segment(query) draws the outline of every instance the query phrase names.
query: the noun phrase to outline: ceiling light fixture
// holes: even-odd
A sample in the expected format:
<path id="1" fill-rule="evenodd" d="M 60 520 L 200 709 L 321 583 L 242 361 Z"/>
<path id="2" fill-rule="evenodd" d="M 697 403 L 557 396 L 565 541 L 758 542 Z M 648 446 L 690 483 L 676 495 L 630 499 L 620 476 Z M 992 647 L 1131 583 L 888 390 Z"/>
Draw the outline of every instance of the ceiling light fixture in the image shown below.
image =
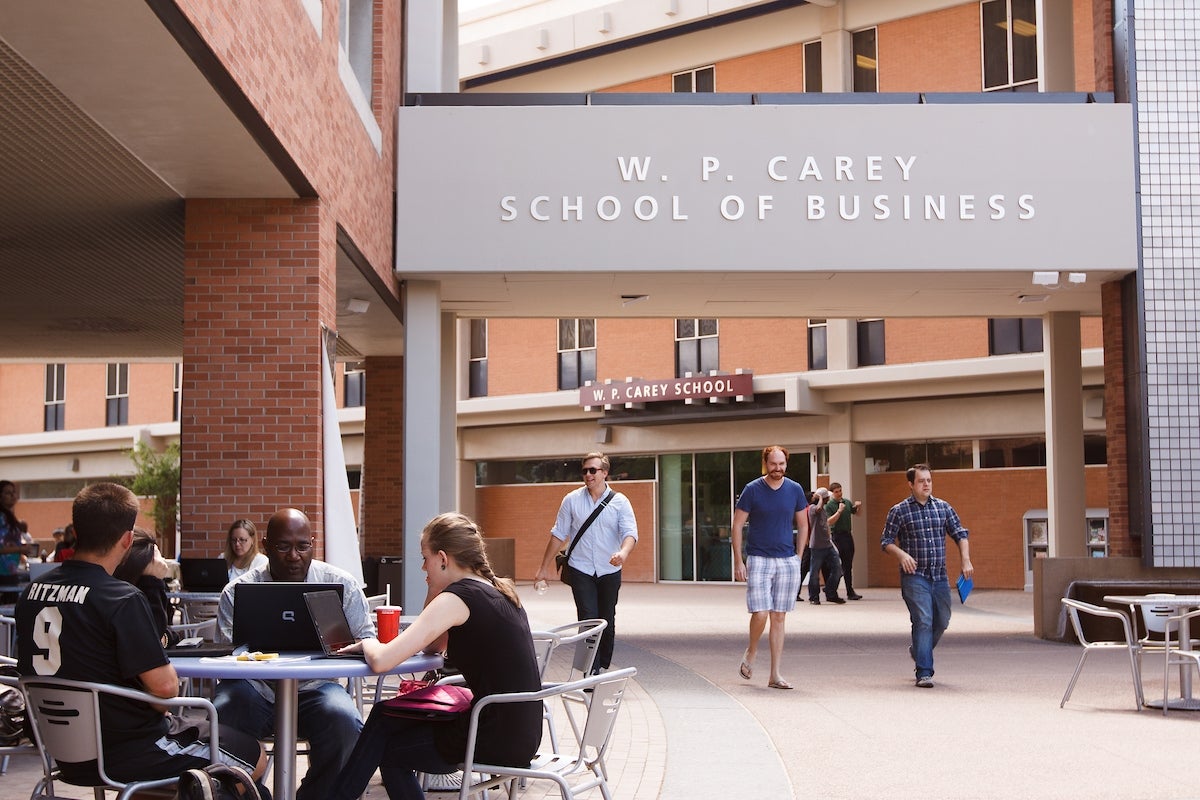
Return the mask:
<path id="1" fill-rule="evenodd" d="M 370 306 L 370 302 L 367 300 L 352 298 L 346 302 L 346 312 L 353 314 L 361 314 L 366 313 Z"/>
<path id="2" fill-rule="evenodd" d="M 1051 287 L 1057 287 L 1059 284 L 1060 273 L 1056 271 L 1034 271 L 1032 275 L 1032 283 L 1036 285 Z"/>

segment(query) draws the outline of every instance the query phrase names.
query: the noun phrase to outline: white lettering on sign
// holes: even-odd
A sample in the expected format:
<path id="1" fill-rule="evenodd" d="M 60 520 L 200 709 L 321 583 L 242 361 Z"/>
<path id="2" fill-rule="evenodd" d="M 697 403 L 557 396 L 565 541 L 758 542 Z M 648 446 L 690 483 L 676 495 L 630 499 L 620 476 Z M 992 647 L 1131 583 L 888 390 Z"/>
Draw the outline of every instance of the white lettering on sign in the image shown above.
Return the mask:
<path id="1" fill-rule="evenodd" d="M 781 214 L 817 222 L 827 218 L 851 223 L 860 220 L 945 222 L 949 219 L 970 222 L 1028 221 L 1036 217 L 1036 199 L 1031 193 L 1018 194 L 1014 202 L 1008 194 L 976 192 L 948 193 L 859 194 L 852 191 L 833 194 L 730 194 L 701 202 L 699 214 L 704 219 L 718 219 L 733 223 L 749 219 L 765 220 L 770 215 Z M 643 194 L 633 197 L 608 193 L 595 199 L 579 195 L 553 195 L 548 193 L 528 196 L 506 195 L 500 199 L 500 222 L 510 222 L 525 218 L 539 223 L 596 221 L 613 222 L 627 217 L 644 223 L 666 218 L 665 208 L 670 204 L 670 221 L 688 221 L 693 215 L 684 209 L 689 199 L 678 194 L 665 195 Z M 775 154 L 765 160 L 765 177 L 773 183 L 804 182 L 839 185 L 890 180 L 904 183 L 913 181 L 918 158 L 911 154 L 832 155 L 828 156 Z M 653 159 L 652 155 L 616 155 L 617 171 L 623 183 L 647 182 Z M 706 183 L 717 177 L 721 169 L 721 159 L 715 155 L 700 156 L 700 181 Z M 734 174 L 725 174 L 725 182 L 734 182 Z M 659 181 L 666 183 L 670 176 L 662 174 Z M 754 210 L 749 216 L 746 211 L 753 204 Z"/>

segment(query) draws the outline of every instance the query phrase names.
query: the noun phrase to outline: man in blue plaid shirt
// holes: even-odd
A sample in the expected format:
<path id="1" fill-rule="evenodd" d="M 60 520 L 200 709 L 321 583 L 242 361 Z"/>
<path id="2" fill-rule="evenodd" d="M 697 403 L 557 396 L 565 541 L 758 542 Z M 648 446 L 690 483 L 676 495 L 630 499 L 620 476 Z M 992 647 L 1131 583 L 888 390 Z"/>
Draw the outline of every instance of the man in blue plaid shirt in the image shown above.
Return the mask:
<path id="1" fill-rule="evenodd" d="M 906 475 L 912 494 L 892 507 L 887 516 L 881 540 L 882 549 L 897 558 L 901 571 L 901 592 L 909 610 L 912 627 L 910 652 L 915 666 L 916 687 L 933 687 L 933 650 L 948 626 L 951 614 L 951 597 L 946 565 L 945 537 L 950 536 L 959 547 L 963 575 L 971 579 L 973 570 L 969 555 L 968 531 L 962 525 L 957 513 L 949 503 L 932 496 L 932 475 L 929 465 L 919 464 L 908 469 Z"/>

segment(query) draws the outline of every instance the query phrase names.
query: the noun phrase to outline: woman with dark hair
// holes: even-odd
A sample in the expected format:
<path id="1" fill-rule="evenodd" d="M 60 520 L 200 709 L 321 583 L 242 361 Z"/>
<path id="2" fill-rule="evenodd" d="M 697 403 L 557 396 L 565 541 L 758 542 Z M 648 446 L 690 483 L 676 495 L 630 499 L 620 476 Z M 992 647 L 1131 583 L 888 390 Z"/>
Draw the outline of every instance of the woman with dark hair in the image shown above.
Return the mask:
<path id="1" fill-rule="evenodd" d="M 228 530 L 224 557 L 228 566 L 228 580 L 232 581 L 253 569 L 268 566 L 269 559 L 260 551 L 254 523 L 247 519 L 240 519 L 233 522 Z"/>
<path id="2" fill-rule="evenodd" d="M 481 532 L 473 521 L 461 514 L 447 513 L 434 518 L 422 532 L 421 550 L 428 591 L 425 609 L 413 623 L 387 644 L 370 637 L 346 650 L 361 649 L 374 672 L 385 672 L 419 651 L 434 652 L 446 648 L 447 656 L 461 672 L 477 700 L 490 694 L 537 691 L 542 688 L 528 621 L 511 580 L 496 578 L 487 559 Z M 334 798 L 358 798 L 379 766 L 389 799 L 420 800 L 424 795 L 413 771 L 440 774 L 454 773 L 465 756 L 469 714 L 450 721 L 431 722 L 386 716 L 382 703 L 375 706 L 348 761 L 337 778 Z M 476 757 L 486 763 L 527 767 L 541 741 L 542 703 L 498 704 L 485 709 L 480 718 Z"/>
<path id="3" fill-rule="evenodd" d="M 0 480 L 0 582 L 14 583 L 19 572 L 24 540 L 20 523 L 13 510 L 19 496 L 19 490 L 15 483 L 7 480 Z"/>
<path id="4" fill-rule="evenodd" d="M 113 573 L 114 577 L 136 586 L 145 596 L 149 604 L 156 628 L 164 647 L 174 644 L 179 640 L 179 635 L 168 627 L 173 613 L 173 609 L 168 598 L 166 581 L 170 568 L 160 552 L 154 535 L 139 527 L 134 527 L 132 545 Z"/>

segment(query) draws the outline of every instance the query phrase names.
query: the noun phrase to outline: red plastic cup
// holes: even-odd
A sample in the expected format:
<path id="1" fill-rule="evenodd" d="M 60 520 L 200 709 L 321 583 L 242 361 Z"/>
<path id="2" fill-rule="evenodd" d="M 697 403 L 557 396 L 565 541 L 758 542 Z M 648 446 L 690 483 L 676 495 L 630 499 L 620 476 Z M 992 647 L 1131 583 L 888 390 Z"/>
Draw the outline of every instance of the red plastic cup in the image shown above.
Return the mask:
<path id="1" fill-rule="evenodd" d="M 402 608 L 398 606 L 379 606 L 375 610 L 378 638 L 380 642 L 388 642 L 398 637 Z"/>

